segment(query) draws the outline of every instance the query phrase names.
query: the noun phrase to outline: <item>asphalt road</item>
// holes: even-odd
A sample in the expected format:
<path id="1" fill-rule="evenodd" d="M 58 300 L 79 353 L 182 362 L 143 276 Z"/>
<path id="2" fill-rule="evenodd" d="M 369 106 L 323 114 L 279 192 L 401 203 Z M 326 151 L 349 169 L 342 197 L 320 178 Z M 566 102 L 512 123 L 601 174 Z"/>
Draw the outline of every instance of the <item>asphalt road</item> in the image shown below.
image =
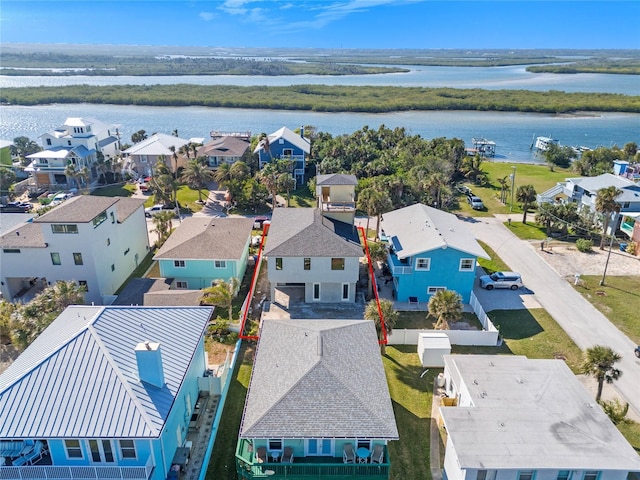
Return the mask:
<path id="1" fill-rule="evenodd" d="M 535 295 L 537 301 L 557 322 L 582 350 L 598 344 L 610 347 L 622 356 L 622 360 L 616 365 L 624 374 L 612 385 L 605 385 L 604 389 L 615 388 L 623 399 L 630 404 L 636 415 L 640 414 L 640 359 L 636 358 L 633 352 L 635 344 L 615 327 L 612 323 L 577 292 L 573 288 L 566 280 L 562 278 L 537 255 L 531 244 L 520 240 L 507 229 L 498 218 L 466 217 L 465 222 L 478 239 L 486 243 L 514 270 L 521 274 L 526 287 Z"/>

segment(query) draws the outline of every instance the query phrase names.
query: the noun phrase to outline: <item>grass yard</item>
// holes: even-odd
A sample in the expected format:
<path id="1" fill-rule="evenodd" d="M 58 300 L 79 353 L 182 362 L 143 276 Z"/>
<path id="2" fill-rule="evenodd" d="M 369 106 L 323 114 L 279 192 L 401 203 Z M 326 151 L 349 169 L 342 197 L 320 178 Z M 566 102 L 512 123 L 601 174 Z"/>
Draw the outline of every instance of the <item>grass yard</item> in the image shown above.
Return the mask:
<path id="1" fill-rule="evenodd" d="M 291 192 L 290 197 L 290 207 L 315 207 L 317 202 L 314 196 L 309 189 L 308 185 L 304 185 L 295 190 Z M 286 202 L 286 196 L 282 195 L 285 199 Z"/>
<path id="2" fill-rule="evenodd" d="M 397 329 L 433 329 L 437 320 L 436 318 L 429 316 L 428 319 L 425 311 L 399 311 L 399 318 L 394 328 Z M 481 330 L 482 326 L 475 313 L 463 312 L 461 322 L 465 322 L 479 330 Z"/>
<path id="3" fill-rule="evenodd" d="M 606 276 L 605 286 L 598 286 L 602 276 L 592 276 L 584 275 L 580 277 L 582 282 L 580 286 L 573 286 L 577 291 L 600 311 L 622 332 L 636 343 L 640 345 L 640 314 L 640 276 Z M 618 352 L 623 355 L 632 353 L 626 352 Z M 604 295 L 596 293 L 604 291 Z"/>
<path id="4" fill-rule="evenodd" d="M 533 218 L 528 214 L 528 223 L 517 222 L 505 223 L 505 227 L 509 229 L 512 233 L 522 240 L 545 240 L 547 237 L 545 227 L 540 226 L 536 223 L 532 223 Z"/>
<path id="5" fill-rule="evenodd" d="M 159 265 L 159 262 L 155 261 L 149 270 L 146 276 L 146 278 L 159 278 L 161 277 Z"/>
<path id="6" fill-rule="evenodd" d="M 136 186 L 133 184 L 127 183 L 125 184 L 120 184 L 103 187 L 96 189 L 90 194 L 96 196 L 117 197 L 131 197 L 136 190 Z"/>
<path id="7" fill-rule="evenodd" d="M 478 264 L 484 269 L 487 274 L 490 274 L 497 271 L 511 271 L 511 268 L 497 256 L 496 252 L 484 242 L 478 240 L 478 242 L 486 252 L 491 258 L 491 260 L 487 260 L 482 258 L 478 258 Z"/>
<path id="8" fill-rule="evenodd" d="M 250 378 L 254 352 L 254 346 L 243 341 L 238 357 L 225 403 L 224 410 L 216 437 L 212 455 L 208 467 L 205 478 L 209 480 L 237 480 L 238 476 L 235 467 L 235 452 L 242 415 Z"/>
<path id="9" fill-rule="evenodd" d="M 429 438 L 431 421 L 431 411 L 433 382 L 439 370 L 431 369 L 423 378 L 419 378 L 424 369 L 421 364 L 414 345 L 387 346 L 383 362 L 386 373 L 400 439 L 389 443 L 388 449 L 391 461 L 390 480 L 419 479 L 431 479 L 429 460 L 430 443 Z"/>
<path id="10" fill-rule="evenodd" d="M 640 454 L 640 424 L 632 421 L 626 421 L 617 425 L 618 429 L 635 450 Z"/>
<path id="11" fill-rule="evenodd" d="M 204 206 L 195 202 L 199 199 L 198 191 L 192 189 L 186 185 L 180 185 L 177 191 L 177 199 L 181 207 L 183 213 L 200 211 Z M 156 203 L 153 195 L 149 195 L 144 205 L 146 207 L 151 207 Z M 202 193 L 202 197 L 205 202 L 210 192 L 203 188 Z"/>

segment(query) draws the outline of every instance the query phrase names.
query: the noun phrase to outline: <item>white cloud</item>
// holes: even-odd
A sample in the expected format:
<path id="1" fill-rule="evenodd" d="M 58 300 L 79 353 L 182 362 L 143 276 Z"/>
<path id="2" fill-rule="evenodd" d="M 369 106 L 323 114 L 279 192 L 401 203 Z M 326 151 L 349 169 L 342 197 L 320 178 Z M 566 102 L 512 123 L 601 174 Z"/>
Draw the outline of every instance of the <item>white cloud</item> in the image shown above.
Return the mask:
<path id="1" fill-rule="evenodd" d="M 210 21 L 216 17 L 217 15 L 216 13 L 210 12 L 200 12 L 199 17 L 200 15 L 200 18 L 206 21 Z"/>

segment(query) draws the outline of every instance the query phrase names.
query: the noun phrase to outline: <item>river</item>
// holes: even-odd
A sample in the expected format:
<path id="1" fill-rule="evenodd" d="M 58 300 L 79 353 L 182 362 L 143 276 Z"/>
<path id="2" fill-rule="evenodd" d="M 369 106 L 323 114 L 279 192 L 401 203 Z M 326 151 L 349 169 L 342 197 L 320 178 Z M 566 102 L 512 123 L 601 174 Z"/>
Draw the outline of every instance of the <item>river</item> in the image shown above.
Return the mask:
<path id="1" fill-rule="evenodd" d="M 201 137 L 207 139 L 211 130 L 264 132 L 270 133 L 285 125 L 292 129 L 302 125 L 312 125 L 333 135 L 349 134 L 365 126 L 376 128 L 382 124 L 390 128 L 403 127 L 411 134 L 418 134 L 425 138 L 445 137 L 462 139 L 470 147 L 472 137 L 483 137 L 496 142 L 497 160 L 513 162 L 537 162 L 542 160 L 529 149 L 534 135 L 554 136 L 564 145 L 594 147 L 618 145 L 633 141 L 640 144 L 640 114 L 609 113 L 577 115 L 554 115 L 501 112 L 451 111 L 416 111 L 378 114 L 360 113 L 319 113 L 315 112 L 187 107 L 152 107 L 76 104 L 33 106 L 2 106 L 0 113 L 0 139 L 11 139 L 23 135 L 36 140 L 42 133 L 60 125 L 68 117 L 92 117 L 108 124 L 118 125 L 124 142 L 130 142 L 131 134 L 138 130 L 169 133 L 176 129 L 183 138 Z M 0 88 L 15 86 L 89 84 L 93 85 L 178 83 L 252 85 L 285 85 L 305 83 L 352 85 L 383 85 L 472 88 L 517 88 L 535 90 L 553 90 L 640 94 L 640 76 L 583 74 L 575 75 L 530 74 L 522 67 L 471 68 L 467 67 L 412 67 L 412 72 L 405 74 L 332 77 L 318 76 L 256 77 L 250 76 L 128 77 L 14 77 L 0 76 Z"/>

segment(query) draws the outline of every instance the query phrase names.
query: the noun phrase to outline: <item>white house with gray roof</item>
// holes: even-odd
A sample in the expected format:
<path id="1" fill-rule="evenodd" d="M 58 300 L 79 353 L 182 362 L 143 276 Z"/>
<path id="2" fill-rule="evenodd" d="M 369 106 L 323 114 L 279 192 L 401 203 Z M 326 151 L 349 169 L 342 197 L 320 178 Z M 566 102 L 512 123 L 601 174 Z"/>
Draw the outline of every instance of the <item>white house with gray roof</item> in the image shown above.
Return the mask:
<path id="1" fill-rule="evenodd" d="M 640 472 L 640 457 L 562 360 L 528 359 L 522 356 L 488 355 L 445 355 L 444 379 L 447 396 L 455 400 L 458 406 L 439 407 L 447 434 L 444 473 L 448 480 L 627 480 L 631 472 Z"/>
<path id="2" fill-rule="evenodd" d="M 171 172 L 175 172 L 179 165 L 180 161 L 180 155 L 178 152 L 181 148 L 189 143 L 189 140 L 161 133 L 155 133 L 150 137 L 121 152 L 125 158 L 122 170 L 136 176 L 141 176 L 145 177 L 153 174 L 153 168 L 158 160 L 162 159 Z"/>
<path id="3" fill-rule="evenodd" d="M 201 393 L 200 384 L 205 378 L 207 369 L 204 345 L 204 339 L 213 309 L 209 307 L 166 307 L 162 308 L 70 306 L 0 375 L 0 448 L 12 453 L 3 455 L 0 476 L 7 479 L 78 479 L 82 478 L 156 480 L 166 479 L 174 462 L 185 464 L 186 458 L 176 454 L 184 447 L 192 416 Z"/>
<path id="4" fill-rule="evenodd" d="M 83 195 L 71 198 L 43 215 L 32 220 L 18 224 L 0 236 L 0 288 L 3 298 L 10 300 L 19 299 L 26 292 L 32 289 L 41 289 L 58 281 L 73 281 L 87 288 L 85 300 L 101 305 L 112 303 L 113 296 L 149 252 L 149 243 L 144 210 L 144 199 L 90 196 Z"/>
<path id="5" fill-rule="evenodd" d="M 209 287 L 219 280 L 228 281 L 232 278 L 242 281 L 247 267 L 253 222 L 251 218 L 237 217 L 214 218 L 208 217 L 191 217 L 183 220 L 179 227 L 175 229 L 153 258 L 158 261 L 161 276 L 174 278 L 174 288 L 197 290 Z"/>
<path id="6" fill-rule="evenodd" d="M 397 300 L 401 302 L 413 301 L 426 303 L 439 290 L 454 290 L 462 296 L 463 302 L 468 303 L 474 283 L 477 257 L 490 259 L 468 228 L 454 215 L 420 203 L 382 214 L 382 231 L 389 241 L 389 245 L 387 261 L 393 277 L 394 292 Z"/>
<path id="7" fill-rule="evenodd" d="M 326 217 L 332 218 L 353 225 L 356 211 L 355 194 L 355 189 L 358 183 L 356 175 L 336 173 L 334 174 L 324 174 L 316 176 L 316 195 L 318 206 Z"/>
<path id="8" fill-rule="evenodd" d="M 356 284 L 359 278 L 359 262 L 363 254 L 358 235 L 353 225 L 324 217 L 320 209 L 308 208 L 276 208 L 273 213 L 264 250 L 267 259 L 268 273 L 271 291 L 271 298 L 275 299 L 275 290 L 279 287 L 297 287 L 303 291 L 305 302 L 355 302 Z"/>
<path id="9" fill-rule="evenodd" d="M 241 477 L 249 479 L 263 475 L 265 470 L 273 471 L 274 478 L 284 478 L 287 472 L 323 478 L 361 476 L 365 478 L 388 479 L 390 462 L 386 447 L 388 442 L 399 438 L 374 324 L 370 321 L 347 320 L 265 319 L 262 323 L 242 419 L 236 456 L 237 470 Z M 344 452 L 348 445 L 362 455 L 345 464 Z M 380 463 L 372 463 L 370 455 L 374 451 L 383 451 Z M 286 460 L 290 452 L 293 458 L 291 466 Z M 262 451 L 266 455 L 261 464 L 260 458 Z"/>

